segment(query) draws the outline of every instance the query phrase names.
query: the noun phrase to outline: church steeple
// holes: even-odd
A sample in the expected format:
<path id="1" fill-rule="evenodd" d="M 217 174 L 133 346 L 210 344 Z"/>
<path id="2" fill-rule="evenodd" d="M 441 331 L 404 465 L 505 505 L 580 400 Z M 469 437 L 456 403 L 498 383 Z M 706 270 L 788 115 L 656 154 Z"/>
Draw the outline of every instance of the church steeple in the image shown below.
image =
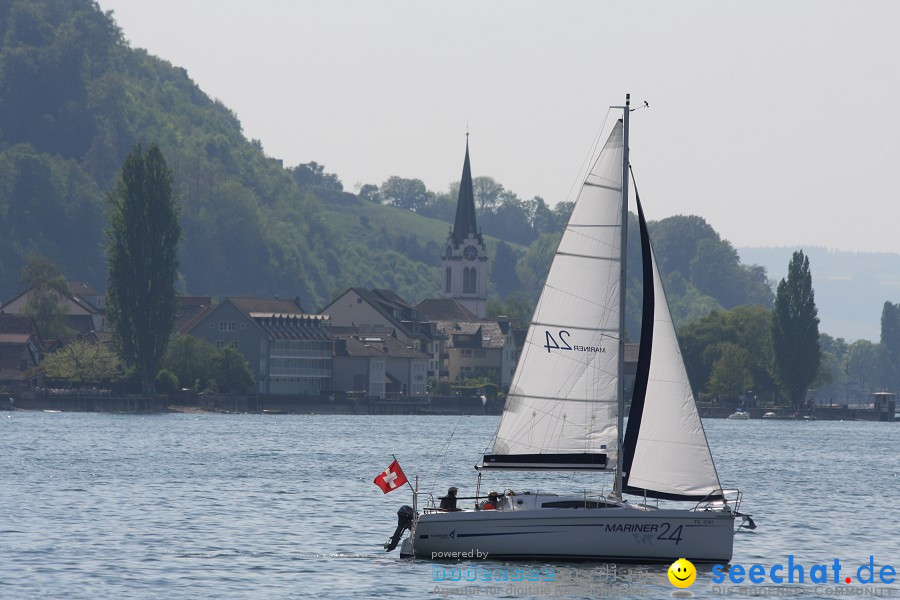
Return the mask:
<path id="1" fill-rule="evenodd" d="M 481 318 L 485 317 L 487 298 L 487 278 L 489 267 L 489 262 L 483 238 L 477 228 L 473 184 L 470 164 L 468 138 L 467 132 L 466 151 L 454 225 L 448 236 L 446 251 L 442 258 L 444 269 L 444 297 L 455 299 Z"/>
<path id="2" fill-rule="evenodd" d="M 470 165 L 468 139 L 468 132 L 467 134 L 465 158 L 463 168 L 454 225 L 452 233 L 454 243 L 458 246 L 470 235 L 475 236 L 477 232 L 476 216 L 473 185 Z"/>

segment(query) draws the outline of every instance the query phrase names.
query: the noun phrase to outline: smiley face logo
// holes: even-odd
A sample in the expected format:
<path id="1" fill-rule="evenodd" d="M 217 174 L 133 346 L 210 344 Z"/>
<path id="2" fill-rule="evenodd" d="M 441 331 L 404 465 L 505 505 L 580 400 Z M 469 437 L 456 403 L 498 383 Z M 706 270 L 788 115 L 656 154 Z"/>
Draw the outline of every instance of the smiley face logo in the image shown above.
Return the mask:
<path id="1" fill-rule="evenodd" d="M 688 560 L 681 558 L 674 562 L 668 569 L 668 577 L 673 586 L 680 588 L 686 588 L 692 585 L 696 578 L 697 572 L 693 564 Z"/>

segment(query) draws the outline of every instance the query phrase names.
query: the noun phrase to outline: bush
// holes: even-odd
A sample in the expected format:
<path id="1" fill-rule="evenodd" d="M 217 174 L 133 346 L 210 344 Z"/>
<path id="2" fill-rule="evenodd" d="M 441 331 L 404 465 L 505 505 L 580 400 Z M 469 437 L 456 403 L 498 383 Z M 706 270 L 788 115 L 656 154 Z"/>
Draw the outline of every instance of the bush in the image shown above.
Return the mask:
<path id="1" fill-rule="evenodd" d="M 179 381 L 176 375 L 167 369 L 162 369 L 157 374 L 155 379 L 156 391 L 167 394 L 171 394 L 178 390 Z"/>

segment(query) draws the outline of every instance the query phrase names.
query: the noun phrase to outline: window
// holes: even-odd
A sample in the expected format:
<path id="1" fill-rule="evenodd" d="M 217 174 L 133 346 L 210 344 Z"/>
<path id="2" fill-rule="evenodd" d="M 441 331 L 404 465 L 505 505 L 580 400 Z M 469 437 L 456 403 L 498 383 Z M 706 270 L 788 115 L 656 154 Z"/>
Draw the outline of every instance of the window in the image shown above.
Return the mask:
<path id="1" fill-rule="evenodd" d="M 460 352 L 461 357 L 472 357 L 472 350 L 470 349 L 461 349 Z"/>
<path id="2" fill-rule="evenodd" d="M 452 271 L 450 267 L 447 267 L 445 273 L 445 292 L 449 294 L 452 290 Z"/>
<path id="3" fill-rule="evenodd" d="M 236 331 L 236 326 L 235 322 L 231 321 L 223 321 L 219 323 L 219 331 Z"/>
<path id="4" fill-rule="evenodd" d="M 468 294 L 472 294 L 476 293 L 476 274 L 477 272 L 475 267 L 465 267 L 463 271 L 463 293 Z"/>

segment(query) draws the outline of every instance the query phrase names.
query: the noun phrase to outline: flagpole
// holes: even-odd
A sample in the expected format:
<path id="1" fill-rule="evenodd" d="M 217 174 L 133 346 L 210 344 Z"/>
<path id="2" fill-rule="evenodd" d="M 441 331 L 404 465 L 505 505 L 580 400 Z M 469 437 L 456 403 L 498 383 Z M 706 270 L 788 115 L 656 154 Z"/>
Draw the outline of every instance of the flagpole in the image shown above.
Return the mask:
<path id="1" fill-rule="evenodd" d="M 416 490 L 412 485 L 407 478 L 406 482 L 409 486 L 413 493 L 414 497 L 414 499 L 417 494 Z M 399 467 L 399 462 L 394 454 L 392 453 L 391 455 L 393 459 L 397 462 Z"/>

